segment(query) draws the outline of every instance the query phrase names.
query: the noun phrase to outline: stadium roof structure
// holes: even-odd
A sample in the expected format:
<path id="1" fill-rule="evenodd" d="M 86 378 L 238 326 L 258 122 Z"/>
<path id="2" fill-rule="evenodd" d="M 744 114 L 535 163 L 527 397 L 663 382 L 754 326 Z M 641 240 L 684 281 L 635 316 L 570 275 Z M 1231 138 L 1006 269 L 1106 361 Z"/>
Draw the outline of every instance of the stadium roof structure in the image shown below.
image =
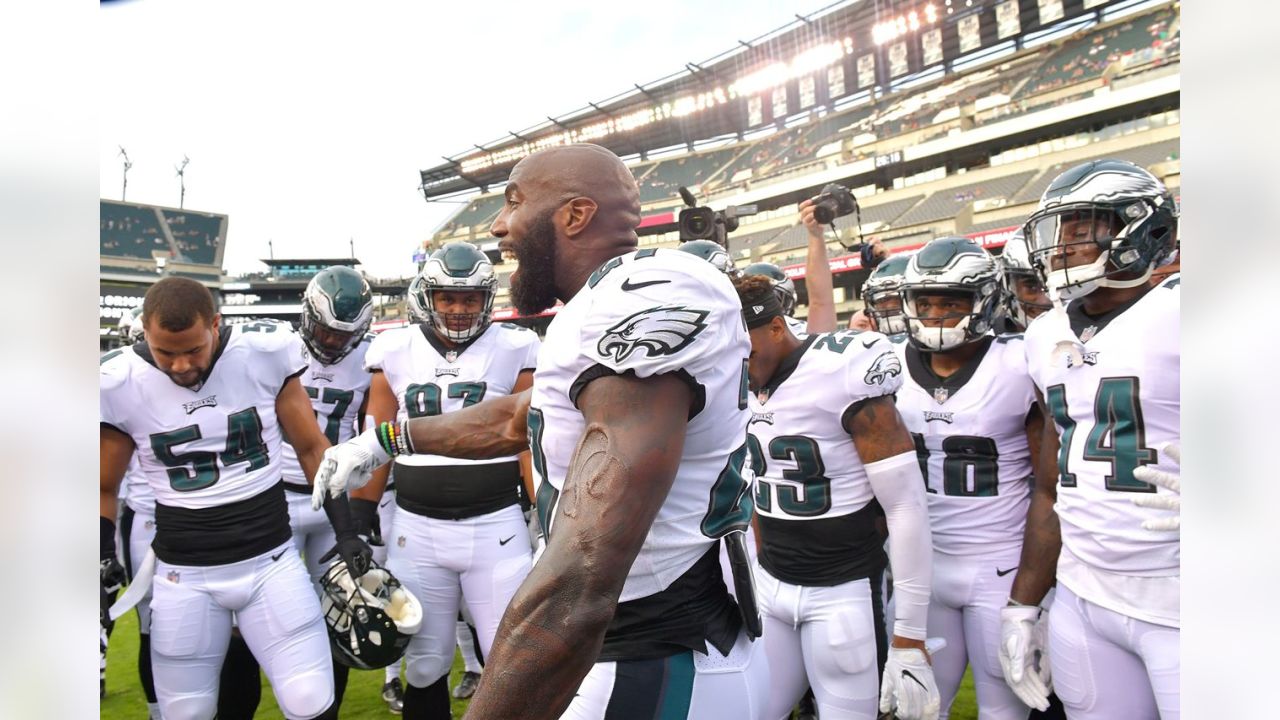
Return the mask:
<path id="1" fill-rule="evenodd" d="M 1037 0 L 972 0 L 964 6 L 948 0 L 840 0 L 751 40 L 740 40 L 737 46 L 701 62 L 688 62 L 680 71 L 562 115 L 448 157 L 439 165 L 420 171 L 421 189 L 427 200 L 485 191 L 506 181 L 511 168 L 522 156 L 546 147 L 576 142 L 599 143 L 623 157 L 637 156 L 644 160 L 658 150 L 692 151 L 700 143 L 737 140 L 772 126 L 781 127 L 816 110 L 846 107 L 870 96 L 871 92 L 905 79 L 889 70 L 894 62 L 911 73 L 979 55 L 996 45 L 1009 42 L 1010 7 L 1016 9 L 1018 34 L 1028 34 L 1113 5 L 1130 5 L 1144 0 L 1064 0 L 1064 16 L 1043 19 Z M 961 27 L 977 28 L 977 51 L 961 52 Z M 928 56 L 920 39 L 935 30 L 936 52 Z M 875 60 L 867 64 L 872 80 L 862 66 L 868 56 Z"/>
<path id="2" fill-rule="evenodd" d="M 270 267 L 292 266 L 307 265 L 305 266 L 317 265 L 330 266 L 334 265 L 349 266 L 354 266 L 362 264 L 357 258 L 351 257 L 345 258 L 298 258 L 294 259 L 278 258 L 260 259 L 260 262 Z"/>

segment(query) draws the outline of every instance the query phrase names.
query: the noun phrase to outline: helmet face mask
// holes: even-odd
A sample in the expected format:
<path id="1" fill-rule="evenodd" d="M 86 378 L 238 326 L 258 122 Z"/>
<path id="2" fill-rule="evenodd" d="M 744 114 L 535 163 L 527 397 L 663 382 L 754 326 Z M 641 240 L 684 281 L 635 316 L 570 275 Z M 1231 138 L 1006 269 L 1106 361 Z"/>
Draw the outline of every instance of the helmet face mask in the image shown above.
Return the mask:
<path id="1" fill-rule="evenodd" d="M 1088 295 L 1099 288 L 1130 288 L 1145 285 L 1154 267 L 1169 262 L 1174 245 L 1178 213 L 1171 194 L 1152 174 L 1131 163 L 1115 160 L 1099 160 L 1076 166 L 1059 175 L 1044 193 L 1038 209 L 1027 221 L 1023 230 L 1029 250 L 1029 263 L 1041 278 L 1052 300 L 1066 302 Z"/>
<path id="2" fill-rule="evenodd" d="M 421 626 L 422 608 L 418 600 L 388 571 L 374 563 L 366 574 L 356 580 L 352 579 L 344 562 L 340 560 L 329 567 L 320 580 L 322 610 L 335 659 L 348 667 L 363 669 L 373 669 L 390 665 L 402 657 L 412 637 Z"/>
<path id="3" fill-rule="evenodd" d="M 332 365 L 342 360 L 357 346 L 371 325 L 373 317 L 372 292 L 367 282 L 356 270 L 343 266 L 334 266 L 325 269 L 312 278 L 303 294 L 303 310 L 299 330 L 310 354 L 326 365 Z"/>
<path id="4" fill-rule="evenodd" d="M 1000 271 L 995 261 L 980 245 L 966 238 L 947 237 L 933 240 L 913 256 L 903 277 L 901 291 L 910 344 L 925 352 L 945 352 L 981 339 L 991 331 L 1003 297 Z M 944 315 L 923 312 L 927 306 L 955 304 L 946 302 L 948 298 L 964 299 L 968 310 L 954 308 Z"/>
<path id="5" fill-rule="evenodd" d="M 456 343 L 467 342 L 481 335 L 492 322 L 492 311 L 497 281 L 492 265 L 486 256 L 472 244 L 463 242 L 452 242 L 444 245 L 427 260 L 420 275 L 410 284 L 409 311 L 415 321 L 429 324 L 438 336 Z M 448 308 L 437 305 L 438 291 L 481 293 L 480 309 L 476 312 L 470 313 L 445 312 Z"/>
<path id="6" fill-rule="evenodd" d="M 1004 310 L 1006 315 L 1021 328 L 1025 329 L 1035 318 L 1052 307 L 1040 277 L 1031 265 L 1025 238 L 1020 230 L 1006 244 L 999 260 L 1002 276 Z"/>
<path id="7" fill-rule="evenodd" d="M 794 281 L 789 277 L 776 264 L 765 262 L 757 262 L 749 265 L 743 269 L 741 274 L 745 276 L 759 275 L 770 278 L 775 293 L 782 307 L 783 314 L 793 318 L 798 299 Z"/>
<path id="8" fill-rule="evenodd" d="M 896 254 L 884 260 L 877 266 L 862 287 L 862 291 L 866 312 L 876 327 L 876 331 L 888 335 L 895 335 L 907 332 L 906 318 L 903 313 L 901 297 L 899 293 L 905 272 L 911 256 L 907 254 Z"/>

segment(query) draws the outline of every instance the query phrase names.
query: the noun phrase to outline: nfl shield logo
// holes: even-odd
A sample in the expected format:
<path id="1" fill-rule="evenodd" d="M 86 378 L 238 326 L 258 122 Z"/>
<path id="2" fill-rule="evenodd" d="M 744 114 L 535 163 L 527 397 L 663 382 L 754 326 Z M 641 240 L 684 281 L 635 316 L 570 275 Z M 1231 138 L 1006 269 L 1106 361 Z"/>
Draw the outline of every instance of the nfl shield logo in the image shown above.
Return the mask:
<path id="1" fill-rule="evenodd" d="M 167 578 L 170 582 L 174 583 L 178 583 L 180 578 L 180 574 L 176 571 L 171 570 L 167 574 Z"/>
<path id="2" fill-rule="evenodd" d="M 450 350 L 446 352 L 445 357 L 446 361 L 451 364 L 457 361 L 458 353 L 454 350 Z"/>
<path id="3" fill-rule="evenodd" d="M 757 393 L 758 400 L 761 404 L 765 404 L 768 400 L 772 391 L 766 388 Z"/>
<path id="4" fill-rule="evenodd" d="M 946 402 L 949 397 L 949 389 L 945 387 L 935 387 L 933 390 L 933 397 L 938 404 L 942 404 Z"/>
<path id="5" fill-rule="evenodd" d="M 397 540 L 397 545 L 401 548 L 405 548 L 406 540 L 405 536 L 399 536 Z"/>
<path id="6" fill-rule="evenodd" d="M 1083 330 L 1080 336 L 1080 340 L 1082 343 L 1086 343 L 1095 336 L 1098 330 L 1096 326 L 1091 325 Z"/>

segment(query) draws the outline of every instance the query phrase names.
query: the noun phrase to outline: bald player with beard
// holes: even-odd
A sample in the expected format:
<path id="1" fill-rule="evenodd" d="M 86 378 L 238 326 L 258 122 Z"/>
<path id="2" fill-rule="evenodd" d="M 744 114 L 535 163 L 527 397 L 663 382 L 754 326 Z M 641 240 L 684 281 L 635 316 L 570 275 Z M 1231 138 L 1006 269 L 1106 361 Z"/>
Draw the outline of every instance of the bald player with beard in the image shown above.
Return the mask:
<path id="1" fill-rule="evenodd" d="M 640 199 L 633 176 L 612 151 L 583 143 L 549 149 L 526 157 L 511 171 L 505 205 L 491 227 L 504 253 L 520 261 L 512 280 L 512 297 L 520 313 L 530 315 L 564 301 L 547 331 L 530 392 L 488 400 L 451 414 L 382 424 L 327 454 L 315 500 L 365 484 L 371 471 L 396 455 L 415 452 L 478 459 L 531 450 L 537 482 L 536 503 L 548 537 L 547 548 L 506 610 L 468 716 L 474 718 L 758 718 L 768 689 L 768 667 L 754 640 L 760 622 L 741 538 L 754 510 L 745 479 L 749 339 L 730 279 L 701 258 L 674 250 L 636 249 Z M 734 567 L 738 603 L 728 592 L 717 558 L 722 537 L 740 562 Z"/>

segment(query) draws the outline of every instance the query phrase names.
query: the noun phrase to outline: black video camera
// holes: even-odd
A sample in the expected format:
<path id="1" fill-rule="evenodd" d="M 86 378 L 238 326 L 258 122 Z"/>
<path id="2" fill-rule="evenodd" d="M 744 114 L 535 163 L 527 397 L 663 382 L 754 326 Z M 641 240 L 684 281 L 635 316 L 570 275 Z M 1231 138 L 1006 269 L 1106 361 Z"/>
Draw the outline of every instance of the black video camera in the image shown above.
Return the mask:
<path id="1" fill-rule="evenodd" d="M 812 200 L 814 207 L 814 217 L 820 224 L 830 224 L 837 218 L 846 216 L 860 210 L 856 198 L 847 188 L 835 183 L 830 183 L 823 187 L 819 195 L 815 196 Z"/>
<path id="2" fill-rule="evenodd" d="M 680 186 L 679 193 L 687 207 L 680 211 L 678 218 L 679 241 L 683 243 L 692 240 L 709 239 L 727 249 L 727 234 L 737 230 L 740 217 L 756 214 L 757 210 L 756 205 L 732 206 L 722 211 L 712 210 L 709 206 L 698 206 L 696 198 L 686 187 Z"/>

